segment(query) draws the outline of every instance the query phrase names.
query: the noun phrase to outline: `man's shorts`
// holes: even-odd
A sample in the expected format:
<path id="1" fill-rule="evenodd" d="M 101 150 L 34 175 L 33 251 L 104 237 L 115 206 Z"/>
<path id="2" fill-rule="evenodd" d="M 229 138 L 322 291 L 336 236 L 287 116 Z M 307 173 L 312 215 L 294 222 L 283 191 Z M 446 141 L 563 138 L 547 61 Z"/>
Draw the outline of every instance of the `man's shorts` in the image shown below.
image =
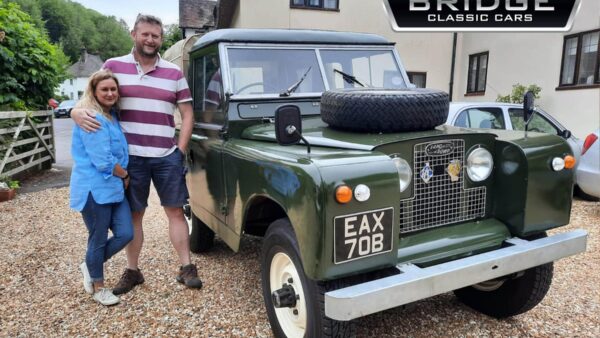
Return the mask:
<path id="1" fill-rule="evenodd" d="M 127 170 L 130 176 L 130 182 L 127 191 L 127 196 L 132 211 L 143 211 L 148 205 L 148 199 L 151 180 L 156 188 L 162 206 L 167 207 L 181 207 L 186 204 L 189 196 L 185 181 L 186 168 L 184 165 L 184 154 L 177 148 L 172 153 L 164 157 L 145 157 L 130 155 L 129 160 L 129 164 Z"/>

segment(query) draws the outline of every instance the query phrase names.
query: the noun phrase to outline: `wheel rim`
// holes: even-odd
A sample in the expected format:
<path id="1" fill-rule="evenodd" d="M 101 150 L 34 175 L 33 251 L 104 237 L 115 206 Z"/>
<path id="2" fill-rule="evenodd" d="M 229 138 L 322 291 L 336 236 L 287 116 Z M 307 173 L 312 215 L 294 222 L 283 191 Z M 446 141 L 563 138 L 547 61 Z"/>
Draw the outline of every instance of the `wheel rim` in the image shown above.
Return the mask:
<path id="1" fill-rule="evenodd" d="M 290 257 L 287 254 L 279 252 L 273 256 L 270 269 L 270 291 L 271 293 L 282 287 L 284 283 L 292 286 L 298 298 L 297 302 L 295 307 L 287 308 L 274 308 L 277 319 L 282 330 L 288 338 L 303 337 L 306 330 L 307 321 L 306 308 L 306 302 L 303 288 L 299 273 Z"/>
<path id="2" fill-rule="evenodd" d="M 472 287 L 478 290 L 487 292 L 494 291 L 501 287 L 504 284 L 505 280 L 491 280 L 476 284 Z"/>

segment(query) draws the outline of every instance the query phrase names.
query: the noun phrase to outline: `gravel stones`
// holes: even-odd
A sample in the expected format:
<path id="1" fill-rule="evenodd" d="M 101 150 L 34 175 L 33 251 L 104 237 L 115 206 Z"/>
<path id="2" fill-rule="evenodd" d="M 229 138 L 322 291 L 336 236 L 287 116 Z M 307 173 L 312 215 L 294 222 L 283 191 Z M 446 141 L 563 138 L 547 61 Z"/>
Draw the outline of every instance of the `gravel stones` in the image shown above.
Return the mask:
<path id="1" fill-rule="evenodd" d="M 108 308 L 98 306 L 83 289 L 78 266 L 82 261 L 86 245 L 87 233 L 80 214 L 68 208 L 68 187 L 18 195 L 14 200 L 0 204 L 0 336 L 21 337 L 42 336 L 118 336 L 153 337 L 157 336 L 240 337 L 272 337 L 261 293 L 258 257 L 262 239 L 254 237 L 244 237 L 239 253 L 234 253 L 217 237 L 213 251 L 206 254 L 192 256 L 204 285 L 201 290 L 189 290 L 174 280 L 178 270 L 177 258 L 168 238 L 167 220 L 153 191 L 145 218 L 145 241 L 140 263 L 146 282 L 121 298 L 121 304 Z M 589 232 L 587 252 L 555 263 L 555 277 L 549 293 L 541 304 L 527 313 L 505 320 L 497 320 L 480 314 L 463 305 L 450 293 L 372 315 L 357 320 L 358 337 L 435 337 L 439 336 L 512 337 L 547 337 L 551 336 L 574 337 L 600 337 L 600 242 L 600 203 L 575 200 L 569 226 L 550 231 L 554 233 L 582 227 Z M 115 285 L 125 265 L 125 253 L 120 251 L 105 267 L 106 286 Z"/>

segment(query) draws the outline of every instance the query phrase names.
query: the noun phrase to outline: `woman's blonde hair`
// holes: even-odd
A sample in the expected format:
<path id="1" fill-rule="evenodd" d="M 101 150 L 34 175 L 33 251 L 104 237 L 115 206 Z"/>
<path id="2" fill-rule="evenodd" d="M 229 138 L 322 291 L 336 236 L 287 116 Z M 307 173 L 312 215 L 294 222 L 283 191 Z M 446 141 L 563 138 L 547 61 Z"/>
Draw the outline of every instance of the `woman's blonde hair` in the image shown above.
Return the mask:
<path id="1" fill-rule="evenodd" d="M 113 119 L 111 115 L 105 113 L 103 108 L 98 101 L 94 94 L 97 87 L 100 82 L 104 80 L 110 79 L 114 80 L 118 88 L 119 84 L 118 80 L 114 74 L 110 70 L 106 69 L 102 69 L 92 74 L 89 79 L 88 84 L 84 93 L 81 99 L 77 103 L 75 107 L 78 108 L 90 109 L 101 113 L 109 119 Z M 119 108 L 117 102 L 113 107 L 118 113 Z"/>

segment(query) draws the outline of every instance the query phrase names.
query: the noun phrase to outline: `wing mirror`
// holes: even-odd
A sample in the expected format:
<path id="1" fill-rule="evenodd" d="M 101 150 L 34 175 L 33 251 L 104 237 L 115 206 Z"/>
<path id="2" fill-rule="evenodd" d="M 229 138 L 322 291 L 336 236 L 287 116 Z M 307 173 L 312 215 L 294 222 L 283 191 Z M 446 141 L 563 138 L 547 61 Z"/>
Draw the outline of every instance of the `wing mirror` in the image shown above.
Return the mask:
<path id="1" fill-rule="evenodd" d="M 275 110 L 275 129 L 276 139 L 279 144 L 284 146 L 298 144 L 301 140 L 308 146 L 308 153 L 310 153 L 310 145 L 302 135 L 302 124 L 301 113 L 299 107 L 294 105 L 284 105 Z"/>
<path id="2" fill-rule="evenodd" d="M 526 125 L 529 123 L 534 112 L 534 96 L 533 92 L 529 91 L 525 93 L 523 101 L 523 110 L 524 114 L 523 118 Z"/>

